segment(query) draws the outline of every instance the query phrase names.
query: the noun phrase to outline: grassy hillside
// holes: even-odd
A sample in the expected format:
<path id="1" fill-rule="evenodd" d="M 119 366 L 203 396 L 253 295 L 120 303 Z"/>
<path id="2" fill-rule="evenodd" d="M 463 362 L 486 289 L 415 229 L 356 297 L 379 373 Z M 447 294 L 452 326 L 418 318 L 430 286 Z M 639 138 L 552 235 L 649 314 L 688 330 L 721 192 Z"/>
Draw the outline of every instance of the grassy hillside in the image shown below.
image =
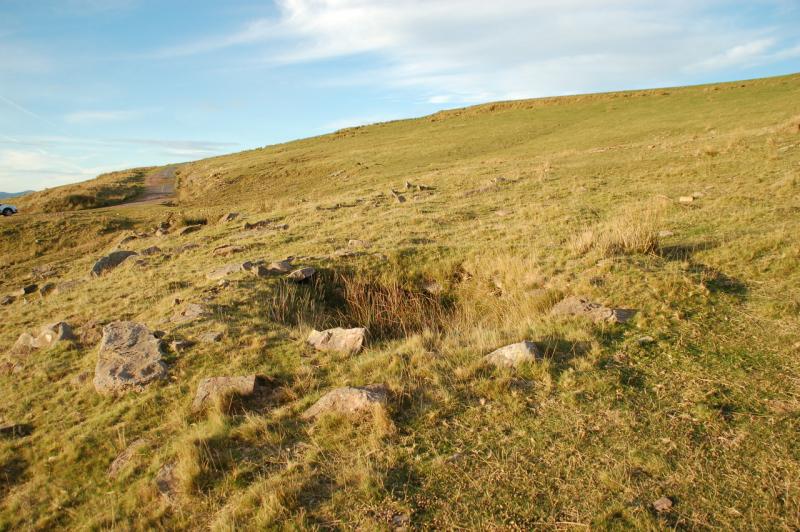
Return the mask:
<path id="1" fill-rule="evenodd" d="M 0 529 L 400 529 L 660 528 L 793 529 L 800 527 L 800 217 L 800 75 L 720 85 L 499 103 L 362 128 L 182 165 L 177 171 L 177 203 L 104 208 L 73 213 L 47 212 L 0 220 L 0 297 L 30 283 L 60 286 L 45 296 L 35 292 L 0 308 L 0 345 L 11 347 L 20 334 L 62 319 L 75 327 L 79 339 L 23 357 L 9 353 L 0 361 L 0 423 L 28 424 L 29 435 L 0 435 Z M 165 332 L 164 339 L 197 341 L 193 346 L 166 350 L 169 379 L 116 398 L 98 395 L 91 383 L 102 324 L 128 318 Z M 308 422 L 300 414 L 334 386 L 377 384 L 389 388 L 387 408 L 359 416 L 330 415 Z M 270 392 L 193 415 L 190 404 L 203 377 L 248 374 L 267 376 Z M 233 261 L 286 259 L 318 269 L 315 281 L 305 286 L 237 271 L 222 284 L 205 274 Z M 367 347 L 356 356 L 318 352 L 304 342 L 311 328 L 367 326 Z M 571 294 L 638 313 L 627 323 L 611 324 L 553 315 L 553 306 Z M 482 358 L 496 348 L 524 340 L 534 341 L 545 357 L 514 369 L 490 368 Z M 87 278 L 91 265 L 131 232 L 142 235 L 122 246 L 139 252 L 156 245 L 161 251 L 129 261 L 101 278 Z M 176 465 L 173 497 L 162 496 L 155 478 L 166 464 Z M 190 235 L 154 236 L 154 226 L 167 220 L 175 227 L 206 223 Z M 194 321 L 176 324 L 172 317 L 189 303 L 201 304 L 208 314 Z M 30 206 L 63 205 L 70 194 L 29 195 Z M 106 474 L 114 459 L 140 438 L 118 476 Z M 229 258 L 213 254 L 215 247 L 233 244 L 243 249 Z M 198 342 L 209 331 L 224 333 L 219 343 Z M 673 507 L 656 511 L 653 502 L 667 496 Z M 241 213 L 233 222 L 216 222 L 230 210 Z M 267 220 L 267 229 L 245 229 L 245 224 Z"/>

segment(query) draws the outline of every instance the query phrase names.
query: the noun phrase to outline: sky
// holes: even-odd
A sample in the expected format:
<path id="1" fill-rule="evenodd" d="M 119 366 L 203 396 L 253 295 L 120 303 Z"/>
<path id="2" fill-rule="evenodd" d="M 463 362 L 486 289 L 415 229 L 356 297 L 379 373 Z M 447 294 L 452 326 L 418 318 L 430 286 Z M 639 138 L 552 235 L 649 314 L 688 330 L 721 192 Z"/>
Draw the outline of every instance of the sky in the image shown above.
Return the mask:
<path id="1" fill-rule="evenodd" d="M 227 0 L 0 0 L 0 191 L 36 190 L 87 179 L 111 170 L 193 160 L 321 134 L 350 126 L 428 114 L 438 110 L 489 101 L 724 81 L 800 72 L 800 0 Z"/>

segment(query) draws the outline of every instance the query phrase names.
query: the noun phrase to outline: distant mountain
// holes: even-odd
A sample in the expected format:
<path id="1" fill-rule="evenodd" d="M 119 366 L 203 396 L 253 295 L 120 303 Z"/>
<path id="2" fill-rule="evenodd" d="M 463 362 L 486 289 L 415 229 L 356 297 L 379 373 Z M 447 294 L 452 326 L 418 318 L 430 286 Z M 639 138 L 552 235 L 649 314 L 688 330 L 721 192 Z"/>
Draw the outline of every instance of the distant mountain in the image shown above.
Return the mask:
<path id="1" fill-rule="evenodd" d="M 18 192 L 14 193 L 0 192 L 0 199 L 11 198 L 23 195 L 34 191 L 26 191 Z"/>

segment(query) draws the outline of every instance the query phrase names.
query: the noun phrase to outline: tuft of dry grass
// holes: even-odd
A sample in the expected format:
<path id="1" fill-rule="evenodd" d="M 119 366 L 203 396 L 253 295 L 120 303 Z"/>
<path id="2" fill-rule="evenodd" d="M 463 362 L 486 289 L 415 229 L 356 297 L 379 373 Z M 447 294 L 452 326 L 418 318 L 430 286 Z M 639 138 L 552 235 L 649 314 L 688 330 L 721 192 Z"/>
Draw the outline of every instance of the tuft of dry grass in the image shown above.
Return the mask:
<path id="1" fill-rule="evenodd" d="M 616 255 L 651 254 L 656 253 L 659 248 L 659 239 L 658 234 L 663 218 L 664 208 L 663 203 L 651 204 L 640 206 L 630 206 L 609 220 L 585 230 L 573 239 L 570 246 L 573 251 L 579 254 L 585 254 L 591 251 L 595 251 L 602 256 L 609 257 Z"/>

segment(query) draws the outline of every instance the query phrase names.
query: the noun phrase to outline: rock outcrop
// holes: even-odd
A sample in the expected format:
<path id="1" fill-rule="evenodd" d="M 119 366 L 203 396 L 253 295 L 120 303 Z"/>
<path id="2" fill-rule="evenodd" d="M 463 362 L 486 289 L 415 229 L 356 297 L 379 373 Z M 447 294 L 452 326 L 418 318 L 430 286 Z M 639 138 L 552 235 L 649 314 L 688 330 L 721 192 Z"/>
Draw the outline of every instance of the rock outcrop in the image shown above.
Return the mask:
<path id="1" fill-rule="evenodd" d="M 312 330 L 307 340 L 308 344 L 312 345 L 316 349 L 320 351 L 332 351 L 353 354 L 357 353 L 362 349 L 366 336 L 366 328 L 353 328 L 349 329 L 337 328 L 322 331 Z"/>
<path id="2" fill-rule="evenodd" d="M 95 389 L 102 394 L 117 394 L 132 391 L 141 391 L 149 384 L 157 380 L 167 378 L 167 368 L 162 359 L 162 342 L 143 324 L 126 321 L 111 322 L 104 327 L 93 381 Z"/>

